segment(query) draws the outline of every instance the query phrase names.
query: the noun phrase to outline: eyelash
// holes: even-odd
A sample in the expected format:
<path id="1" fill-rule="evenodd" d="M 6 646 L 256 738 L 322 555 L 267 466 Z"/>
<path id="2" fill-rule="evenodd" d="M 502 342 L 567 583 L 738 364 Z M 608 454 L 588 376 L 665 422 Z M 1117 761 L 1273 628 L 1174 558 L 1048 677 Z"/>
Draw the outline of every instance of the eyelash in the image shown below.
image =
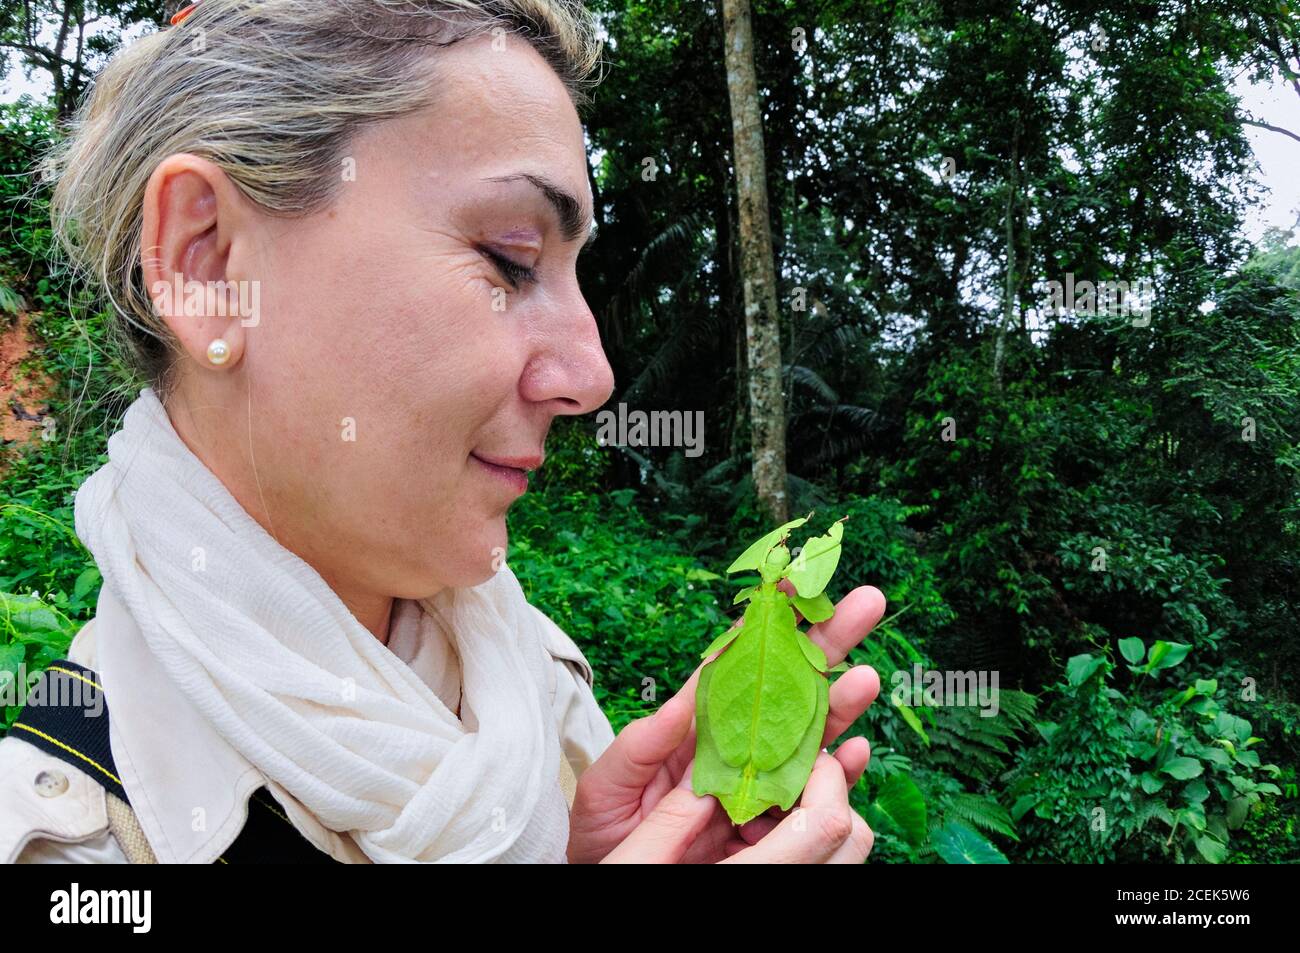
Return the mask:
<path id="1" fill-rule="evenodd" d="M 516 290 L 523 284 L 530 284 L 537 281 L 534 269 L 526 268 L 488 249 L 482 249 L 482 253 L 491 260 L 501 274 Z"/>

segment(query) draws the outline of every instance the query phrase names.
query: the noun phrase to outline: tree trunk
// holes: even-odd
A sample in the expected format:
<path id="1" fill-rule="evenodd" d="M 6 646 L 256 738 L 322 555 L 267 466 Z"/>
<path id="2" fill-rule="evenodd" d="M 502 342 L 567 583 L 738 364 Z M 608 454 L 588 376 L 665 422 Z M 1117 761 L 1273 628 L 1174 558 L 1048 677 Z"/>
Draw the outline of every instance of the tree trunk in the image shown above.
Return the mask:
<path id="1" fill-rule="evenodd" d="M 1018 284 L 1015 223 L 1018 170 L 1018 140 L 1019 130 L 1018 125 L 1012 141 L 1010 168 L 1008 175 L 1006 208 L 1004 217 L 1006 254 L 1007 261 L 1005 278 L 1003 315 L 996 331 L 993 369 L 993 377 L 997 388 L 1001 390 L 1005 356 L 1006 336 L 1015 319 Z"/>
<path id="2" fill-rule="evenodd" d="M 733 130 L 733 147 L 738 199 L 740 266 L 743 288 L 749 375 L 753 480 L 758 497 L 775 521 L 784 523 L 788 517 L 785 444 L 786 419 L 781 374 L 781 349 L 767 190 L 762 125 L 753 49 L 752 16 L 749 0 L 723 0 L 724 48 Z"/>

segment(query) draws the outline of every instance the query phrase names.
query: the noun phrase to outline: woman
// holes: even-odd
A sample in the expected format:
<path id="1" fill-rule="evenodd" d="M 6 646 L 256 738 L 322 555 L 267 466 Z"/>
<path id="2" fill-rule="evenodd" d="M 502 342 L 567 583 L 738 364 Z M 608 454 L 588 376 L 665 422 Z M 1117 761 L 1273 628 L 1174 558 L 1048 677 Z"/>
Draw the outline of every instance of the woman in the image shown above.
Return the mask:
<path id="1" fill-rule="evenodd" d="M 95 759 L 53 761 L 38 732 L 13 731 L 0 745 L 4 803 L 39 821 L 0 821 L 0 854 L 8 859 L 224 861 L 263 804 L 330 859 L 348 862 L 764 861 L 862 862 L 872 837 L 847 798 L 869 755 L 861 738 L 819 756 L 798 817 L 762 816 L 735 832 L 717 801 L 689 791 L 695 676 L 653 716 L 631 724 L 616 738 L 592 697 L 590 665 L 561 629 L 529 603 L 506 565 L 506 512 L 540 462 L 552 418 L 593 412 L 612 394 L 613 377 L 574 269 L 593 218 L 579 106 L 600 49 L 576 0 L 202 0 L 171 28 L 136 41 L 103 70 L 68 142 L 49 159 L 56 228 L 79 266 L 104 288 L 148 382 L 109 444 L 109 462 L 77 491 L 76 528 L 105 576 L 98 616 L 74 644 L 66 677 L 102 688 L 109 703 L 113 772 Z M 836 664 L 882 615 L 884 598 L 864 586 L 812 633 Z M 855 720 L 879 691 L 875 672 L 858 666 L 833 684 L 826 744 Z"/>

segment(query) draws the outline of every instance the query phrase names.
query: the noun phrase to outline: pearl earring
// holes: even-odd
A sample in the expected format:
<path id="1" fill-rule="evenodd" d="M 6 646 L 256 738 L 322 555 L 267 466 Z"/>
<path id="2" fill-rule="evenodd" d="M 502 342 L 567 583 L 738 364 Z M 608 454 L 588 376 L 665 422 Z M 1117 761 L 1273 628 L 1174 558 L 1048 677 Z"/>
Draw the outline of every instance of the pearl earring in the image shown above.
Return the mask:
<path id="1" fill-rule="evenodd" d="M 210 362 L 214 365 L 222 365 L 229 359 L 230 353 L 230 346 L 224 339 L 218 338 L 212 341 L 208 346 L 207 351 L 207 356 Z"/>

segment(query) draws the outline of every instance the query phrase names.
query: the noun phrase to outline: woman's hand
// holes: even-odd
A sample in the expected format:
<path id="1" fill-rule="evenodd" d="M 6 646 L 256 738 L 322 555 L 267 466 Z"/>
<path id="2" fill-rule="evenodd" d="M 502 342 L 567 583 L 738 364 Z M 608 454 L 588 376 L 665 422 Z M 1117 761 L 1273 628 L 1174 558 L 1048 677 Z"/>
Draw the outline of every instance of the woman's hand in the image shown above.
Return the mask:
<path id="1" fill-rule="evenodd" d="M 867 765 L 870 745 L 859 736 L 843 742 L 833 755 L 819 754 L 797 811 L 783 812 L 775 807 L 736 829 L 717 798 L 692 793 L 689 772 L 695 752 L 695 692 L 701 668 L 654 714 L 628 724 L 601 757 L 580 776 L 572 809 L 568 857 L 571 863 L 623 862 L 712 863 L 730 860 L 738 862 L 863 862 L 874 840 L 866 824 L 849 806 L 848 793 Z M 809 628 L 808 637 L 825 651 L 829 665 L 839 664 L 882 618 L 886 601 L 878 589 L 867 586 L 854 589 L 839 602 L 832 618 Z M 831 685 L 823 746 L 828 746 L 863 713 L 879 693 L 879 676 L 870 666 L 853 666 Z M 779 587 L 791 594 L 790 581 L 782 580 Z"/>

